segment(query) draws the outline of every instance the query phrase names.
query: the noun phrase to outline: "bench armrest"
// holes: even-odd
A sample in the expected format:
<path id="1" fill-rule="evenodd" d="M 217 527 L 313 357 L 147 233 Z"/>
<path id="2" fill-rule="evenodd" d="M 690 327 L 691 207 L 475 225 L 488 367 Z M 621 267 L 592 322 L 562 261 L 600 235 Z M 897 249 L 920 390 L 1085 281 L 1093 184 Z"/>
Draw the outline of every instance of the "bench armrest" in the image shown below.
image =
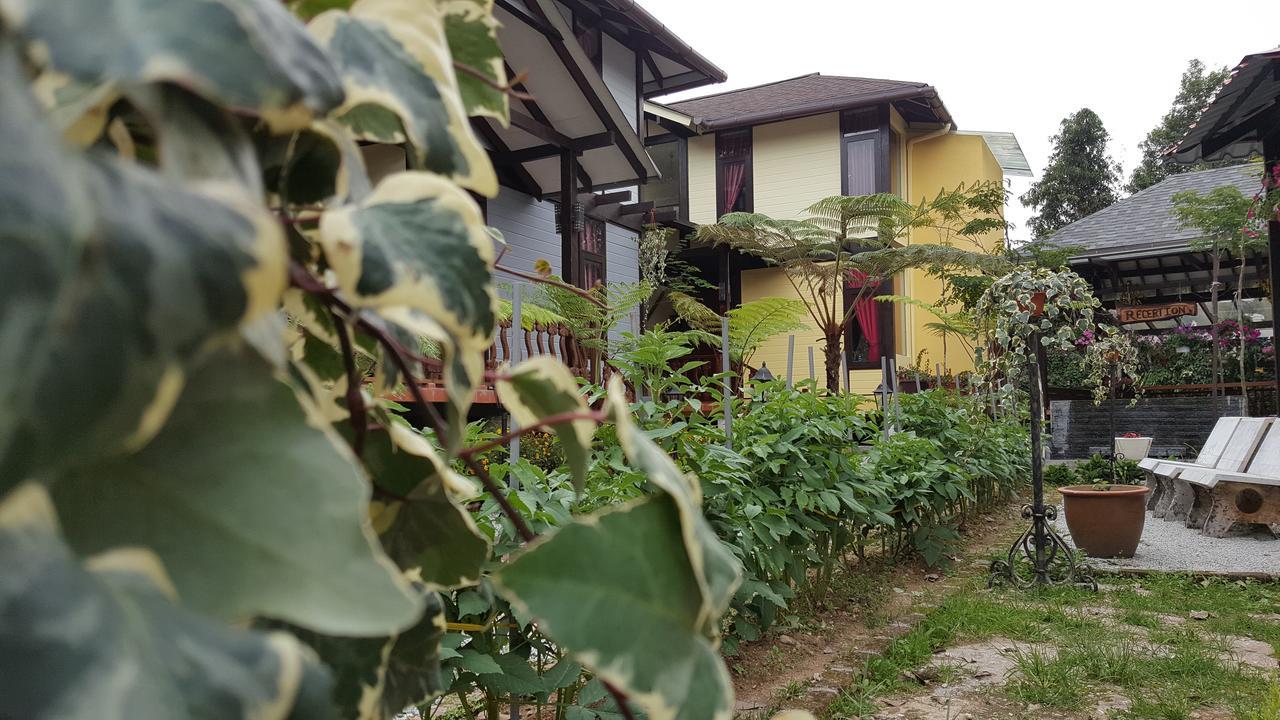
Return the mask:
<path id="1" fill-rule="evenodd" d="M 1240 473 L 1226 472 L 1215 472 L 1217 483 L 1240 483 L 1275 486 L 1280 486 L 1280 477 L 1275 477 L 1264 475 L 1252 474 L 1245 472 Z"/>

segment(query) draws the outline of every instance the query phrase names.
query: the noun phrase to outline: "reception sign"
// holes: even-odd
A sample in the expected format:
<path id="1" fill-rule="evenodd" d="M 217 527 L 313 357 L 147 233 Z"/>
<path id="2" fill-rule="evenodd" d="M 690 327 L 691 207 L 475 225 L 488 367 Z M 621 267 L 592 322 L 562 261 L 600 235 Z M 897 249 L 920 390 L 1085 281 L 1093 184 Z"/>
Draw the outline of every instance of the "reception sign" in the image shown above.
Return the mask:
<path id="1" fill-rule="evenodd" d="M 1197 313 L 1196 305 L 1189 303 L 1173 303 L 1162 305 L 1150 305 L 1126 307 L 1121 307 L 1116 310 L 1117 318 L 1121 324 L 1126 324 L 1158 321 L 1171 319 L 1184 316 L 1191 316 Z"/>

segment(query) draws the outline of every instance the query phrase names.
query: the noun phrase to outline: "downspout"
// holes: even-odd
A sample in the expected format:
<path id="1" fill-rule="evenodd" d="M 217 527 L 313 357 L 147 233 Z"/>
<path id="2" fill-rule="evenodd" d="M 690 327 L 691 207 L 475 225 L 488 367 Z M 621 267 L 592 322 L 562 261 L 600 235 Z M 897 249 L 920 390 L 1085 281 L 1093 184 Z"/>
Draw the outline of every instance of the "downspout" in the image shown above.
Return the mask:
<path id="1" fill-rule="evenodd" d="M 938 129 L 917 137 L 908 139 L 906 143 L 906 161 L 907 171 L 905 199 L 909 202 L 914 204 L 914 197 L 912 191 L 914 172 L 912 149 L 917 143 L 924 142 L 943 136 L 951 132 L 953 125 L 948 122 Z M 913 364 L 916 357 L 915 332 L 908 332 L 907 356 Z M 913 296 L 913 284 L 909 273 L 904 273 L 904 282 L 903 295 Z M 910 327 L 914 327 L 915 316 L 918 308 L 907 306 L 907 310 L 911 323 Z M 908 244 L 912 243 L 912 231 L 908 230 Z"/>

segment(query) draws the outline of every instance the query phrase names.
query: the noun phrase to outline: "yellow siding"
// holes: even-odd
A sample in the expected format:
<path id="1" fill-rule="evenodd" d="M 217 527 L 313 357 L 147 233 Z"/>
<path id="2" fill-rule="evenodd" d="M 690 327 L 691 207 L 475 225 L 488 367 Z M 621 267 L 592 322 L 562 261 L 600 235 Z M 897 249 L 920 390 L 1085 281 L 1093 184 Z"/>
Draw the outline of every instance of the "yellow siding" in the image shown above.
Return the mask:
<path id="1" fill-rule="evenodd" d="M 988 180 L 1003 182 L 1002 172 L 981 136 L 951 134 L 915 144 L 909 154 L 909 182 L 911 195 L 917 203 L 923 197 L 933 197 L 942 189 L 953 189 L 962 182 L 968 184 Z M 943 341 L 924 327 L 935 320 L 931 313 L 923 309 L 906 307 L 906 321 L 911 330 L 907 333 L 906 342 L 900 349 L 912 363 L 922 350 L 929 367 L 944 362 Z M 964 238 L 944 237 L 936 230 L 917 230 L 908 241 L 914 243 L 949 243 L 966 249 L 987 250 L 998 248 L 1004 237 L 1000 232 L 994 232 L 975 241 Z M 919 271 L 908 271 L 903 294 L 931 303 L 937 302 L 942 290 L 942 282 Z M 973 369 L 972 363 L 965 351 L 949 340 L 946 355 L 946 366 L 956 372 Z"/>
<path id="2" fill-rule="evenodd" d="M 752 162 L 754 211 L 781 219 L 799 218 L 802 210 L 822 198 L 841 194 L 839 117 L 838 112 L 815 116 L 757 126 L 753 129 Z"/>
<path id="3" fill-rule="evenodd" d="M 688 138 L 688 176 L 689 220 L 696 224 L 706 224 L 715 223 L 718 219 L 716 209 L 715 139 L 713 134 Z"/>
<path id="4" fill-rule="evenodd" d="M 794 289 L 782 271 L 776 268 L 753 269 L 742 272 L 742 288 L 743 302 L 769 297 L 784 297 L 804 300 Z M 810 379 L 809 364 L 809 348 L 813 349 L 815 377 L 821 383 L 825 378 L 825 367 L 823 359 L 823 337 L 807 314 L 805 320 L 807 328 L 796 333 L 793 367 L 793 380 Z M 750 361 L 755 368 L 765 363 L 776 378 L 786 378 L 788 341 L 787 334 L 770 339 L 762 345 Z M 856 393 L 870 394 L 881 381 L 880 370 L 851 370 L 850 375 L 850 390 Z M 901 366 L 907 359 L 899 354 L 896 360 Z"/>

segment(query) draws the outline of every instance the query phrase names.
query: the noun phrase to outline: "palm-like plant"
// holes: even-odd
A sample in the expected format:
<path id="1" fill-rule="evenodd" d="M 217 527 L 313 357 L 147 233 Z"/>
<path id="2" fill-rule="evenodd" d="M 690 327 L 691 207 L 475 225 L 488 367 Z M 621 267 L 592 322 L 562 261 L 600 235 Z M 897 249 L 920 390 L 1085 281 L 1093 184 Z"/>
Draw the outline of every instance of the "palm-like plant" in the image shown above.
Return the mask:
<path id="1" fill-rule="evenodd" d="M 834 392 L 839 390 L 842 339 L 854 316 L 854 308 L 877 291 L 883 280 L 912 267 L 941 276 L 960 268 L 1000 275 L 1009 263 L 998 255 L 961 249 L 948 244 L 952 237 L 973 237 L 1005 227 L 1001 214 L 1005 192 L 998 183 L 986 182 L 957 187 L 914 205 L 890 194 L 827 197 L 806 209 L 803 220 L 780 220 L 758 213 L 729 213 L 716 224 L 701 226 L 695 240 L 725 246 L 759 257 L 782 270 L 824 338 L 824 361 L 827 387 Z M 898 244 L 912 229 L 934 228 L 944 236 L 944 244 Z M 860 278 L 852 301 L 846 303 L 844 289 L 853 278 Z"/>
<path id="2" fill-rule="evenodd" d="M 756 369 L 751 365 L 752 357 L 766 341 L 781 334 L 804 329 L 805 305 L 801 301 L 787 298 L 767 297 L 746 302 L 728 312 L 730 356 L 733 362 L 742 364 L 750 370 Z M 675 313 L 692 327 L 718 337 L 722 317 L 690 295 L 680 292 L 670 292 L 668 298 Z"/>

